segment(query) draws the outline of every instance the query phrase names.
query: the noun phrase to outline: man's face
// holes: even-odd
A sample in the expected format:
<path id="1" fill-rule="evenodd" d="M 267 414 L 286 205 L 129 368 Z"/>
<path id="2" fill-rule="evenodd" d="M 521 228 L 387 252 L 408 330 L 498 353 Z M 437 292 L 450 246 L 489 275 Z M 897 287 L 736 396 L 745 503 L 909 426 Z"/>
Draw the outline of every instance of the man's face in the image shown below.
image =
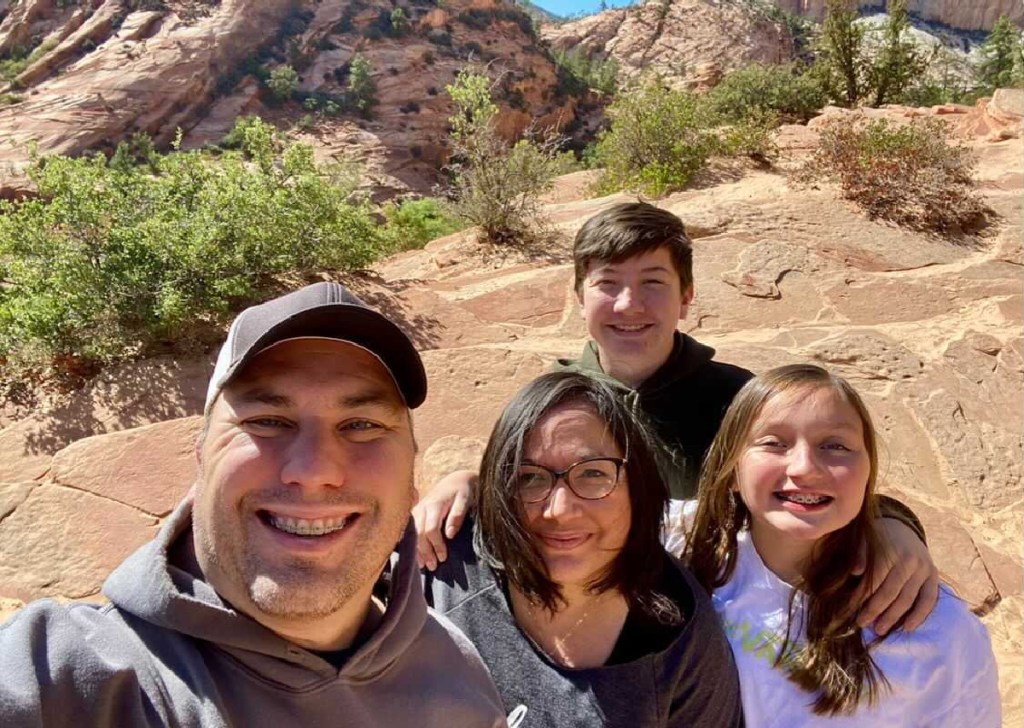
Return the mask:
<path id="1" fill-rule="evenodd" d="M 592 263 L 581 285 L 580 301 L 589 334 L 597 344 L 602 366 L 607 373 L 635 387 L 665 362 L 672 351 L 677 322 L 685 316 L 693 295 L 693 288 L 682 292 L 679 276 L 666 246 L 614 263 Z"/>
<path id="2" fill-rule="evenodd" d="M 415 446 L 408 411 L 389 373 L 374 356 L 354 345 L 331 340 L 308 339 L 285 342 L 260 353 L 224 390 L 209 412 L 208 430 L 199 450 L 201 476 L 195 492 L 194 527 L 198 560 L 213 587 L 233 605 L 254 618 L 306 622 L 334 614 L 354 598 L 369 601 L 372 587 L 405 527 L 413 500 L 413 462 Z"/>

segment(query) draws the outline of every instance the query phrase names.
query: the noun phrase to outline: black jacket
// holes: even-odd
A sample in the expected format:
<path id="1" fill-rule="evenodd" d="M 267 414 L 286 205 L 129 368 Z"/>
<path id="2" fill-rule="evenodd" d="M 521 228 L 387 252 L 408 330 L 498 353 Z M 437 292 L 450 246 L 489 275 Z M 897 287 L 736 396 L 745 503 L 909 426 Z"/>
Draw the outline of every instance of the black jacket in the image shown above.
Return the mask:
<path id="1" fill-rule="evenodd" d="M 635 390 L 605 374 L 599 362 L 596 343 L 588 341 L 579 360 L 559 359 L 554 369 L 600 376 L 622 390 L 635 410 L 643 413 L 665 447 L 662 460 L 662 470 L 672 498 L 687 499 L 696 497 L 697 481 L 702 462 L 720 426 L 725 413 L 733 398 L 746 382 L 755 375 L 739 366 L 713 361 L 714 349 L 698 342 L 690 336 L 677 332 L 673 350 L 667 361 Z"/>

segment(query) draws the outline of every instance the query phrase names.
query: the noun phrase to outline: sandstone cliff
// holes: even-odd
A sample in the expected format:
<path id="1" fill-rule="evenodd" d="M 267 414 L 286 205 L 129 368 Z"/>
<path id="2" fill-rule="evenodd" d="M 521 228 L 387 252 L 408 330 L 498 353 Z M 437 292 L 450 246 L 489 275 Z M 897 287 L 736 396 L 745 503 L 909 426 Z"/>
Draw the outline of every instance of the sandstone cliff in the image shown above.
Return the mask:
<path id="1" fill-rule="evenodd" d="M 0 107 L 1 164 L 16 167 L 26 161 L 30 141 L 43 153 L 77 154 L 87 150 L 110 147 L 137 130 L 149 133 L 159 145 L 167 145 L 181 127 L 186 148 L 220 140 L 240 114 L 258 113 L 293 127 L 307 112 L 298 103 L 268 109 L 266 96 L 250 73 L 289 63 L 301 73 L 300 91 L 331 97 L 344 91 L 348 64 L 357 52 L 371 63 L 379 101 L 372 121 L 352 115 L 309 115 L 309 139 L 321 148 L 321 156 L 353 154 L 367 163 L 378 187 L 429 189 L 445 156 L 444 140 L 450 106 L 443 89 L 469 60 L 488 64 L 503 110 L 501 121 L 504 132 L 512 136 L 534 121 L 542 125 L 563 125 L 573 121 L 576 101 L 560 91 L 555 66 L 538 45 L 528 17 L 506 0 L 446 0 L 442 9 L 432 0 L 415 0 L 403 5 L 402 33 L 382 33 L 395 6 L 387 0 L 329 0 L 302 2 L 291 0 L 236 0 L 162 3 L 159 10 L 129 10 L 146 4 L 96 0 L 65 8 L 51 0 L 30 0 L 0 8 L 0 59 L 28 56 L 4 91 L 9 105 Z"/>
<path id="2" fill-rule="evenodd" d="M 783 26 L 737 2 L 715 3 L 704 0 L 674 0 L 669 3 L 649 2 L 624 9 L 614 9 L 566 23 L 542 26 L 541 34 L 554 48 L 567 49 L 578 47 L 587 54 L 615 59 L 619 64 L 621 77 L 629 78 L 647 70 L 658 72 L 671 82 L 681 86 L 700 87 L 714 84 L 725 71 L 754 62 L 775 63 L 787 61 L 793 56 L 793 40 Z"/>
<path id="3" fill-rule="evenodd" d="M 1019 0 L 908 0 L 907 5 L 910 13 L 926 21 L 939 23 L 956 29 L 972 31 L 979 30 L 991 30 L 998 18 L 1004 15 L 1019 25 L 1024 24 L 1024 4 Z M 824 19 L 826 0 L 770 0 L 776 5 L 784 10 L 808 17 L 818 21 Z M 884 10 L 887 4 L 886 0 L 859 0 L 858 5 L 861 9 Z"/>

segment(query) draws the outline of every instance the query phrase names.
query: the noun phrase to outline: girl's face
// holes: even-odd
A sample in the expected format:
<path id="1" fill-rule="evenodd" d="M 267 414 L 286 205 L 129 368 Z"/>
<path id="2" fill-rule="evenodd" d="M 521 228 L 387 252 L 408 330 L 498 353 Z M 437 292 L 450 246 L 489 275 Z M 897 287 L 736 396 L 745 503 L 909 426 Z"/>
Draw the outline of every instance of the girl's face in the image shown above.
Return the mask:
<path id="1" fill-rule="evenodd" d="M 539 502 L 523 504 L 527 527 L 548 568 L 550 580 L 561 585 L 585 585 L 606 569 L 626 543 L 631 521 L 631 508 L 628 479 L 623 465 L 616 484 L 607 496 L 596 500 L 582 499 L 568 487 L 564 476 L 558 479 L 549 495 Z M 623 458 L 624 454 L 604 423 L 590 407 L 575 402 L 556 407 L 546 414 L 529 433 L 525 443 L 523 462 L 561 472 L 582 460 L 593 458 Z M 581 487 L 586 479 L 597 474 L 601 463 L 592 463 L 576 469 Z"/>
<path id="2" fill-rule="evenodd" d="M 762 558 L 778 573 L 772 561 L 805 558 L 818 539 L 849 524 L 858 514 L 864 501 L 871 465 L 864 439 L 864 425 L 855 408 L 830 388 L 818 387 L 813 389 L 803 388 L 780 394 L 769 400 L 753 423 L 737 463 L 735 488 L 751 513 L 751 534 Z"/>

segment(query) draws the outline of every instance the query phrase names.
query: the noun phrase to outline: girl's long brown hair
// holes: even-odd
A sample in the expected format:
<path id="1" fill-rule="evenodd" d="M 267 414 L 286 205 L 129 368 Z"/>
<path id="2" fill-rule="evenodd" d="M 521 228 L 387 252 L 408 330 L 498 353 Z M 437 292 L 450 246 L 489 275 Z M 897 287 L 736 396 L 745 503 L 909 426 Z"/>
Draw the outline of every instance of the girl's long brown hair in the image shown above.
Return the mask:
<path id="1" fill-rule="evenodd" d="M 867 574 L 871 574 L 878 556 L 880 536 L 874 524 L 877 516 L 875 489 L 877 474 L 877 445 L 873 426 L 865 403 L 847 381 L 815 365 L 791 365 L 773 369 L 749 381 L 735 397 L 705 460 L 698 488 L 698 505 L 683 557 L 696 577 L 709 593 L 728 582 L 737 564 L 737 532 L 750 526 L 750 513 L 734 489 L 737 464 L 747 444 L 752 427 L 768 402 L 781 394 L 801 390 L 808 393 L 821 389 L 831 390 L 856 410 L 863 424 L 863 437 L 870 466 L 864 501 L 858 515 L 846 526 L 818 540 L 802 579 L 794 587 L 790 601 L 787 631 L 774 664 L 787 670 L 790 679 L 807 691 L 817 693 L 812 708 L 817 715 L 852 714 L 861 702 L 874 703 L 888 683 L 872 658 L 856 621 L 859 604 L 854 598 L 860 579 L 852 574 L 862 542 L 867 545 Z M 795 598 L 798 592 L 804 592 L 806 642 L 792 654 L 788 654 L 801 625 L 795 623 Z"/>

